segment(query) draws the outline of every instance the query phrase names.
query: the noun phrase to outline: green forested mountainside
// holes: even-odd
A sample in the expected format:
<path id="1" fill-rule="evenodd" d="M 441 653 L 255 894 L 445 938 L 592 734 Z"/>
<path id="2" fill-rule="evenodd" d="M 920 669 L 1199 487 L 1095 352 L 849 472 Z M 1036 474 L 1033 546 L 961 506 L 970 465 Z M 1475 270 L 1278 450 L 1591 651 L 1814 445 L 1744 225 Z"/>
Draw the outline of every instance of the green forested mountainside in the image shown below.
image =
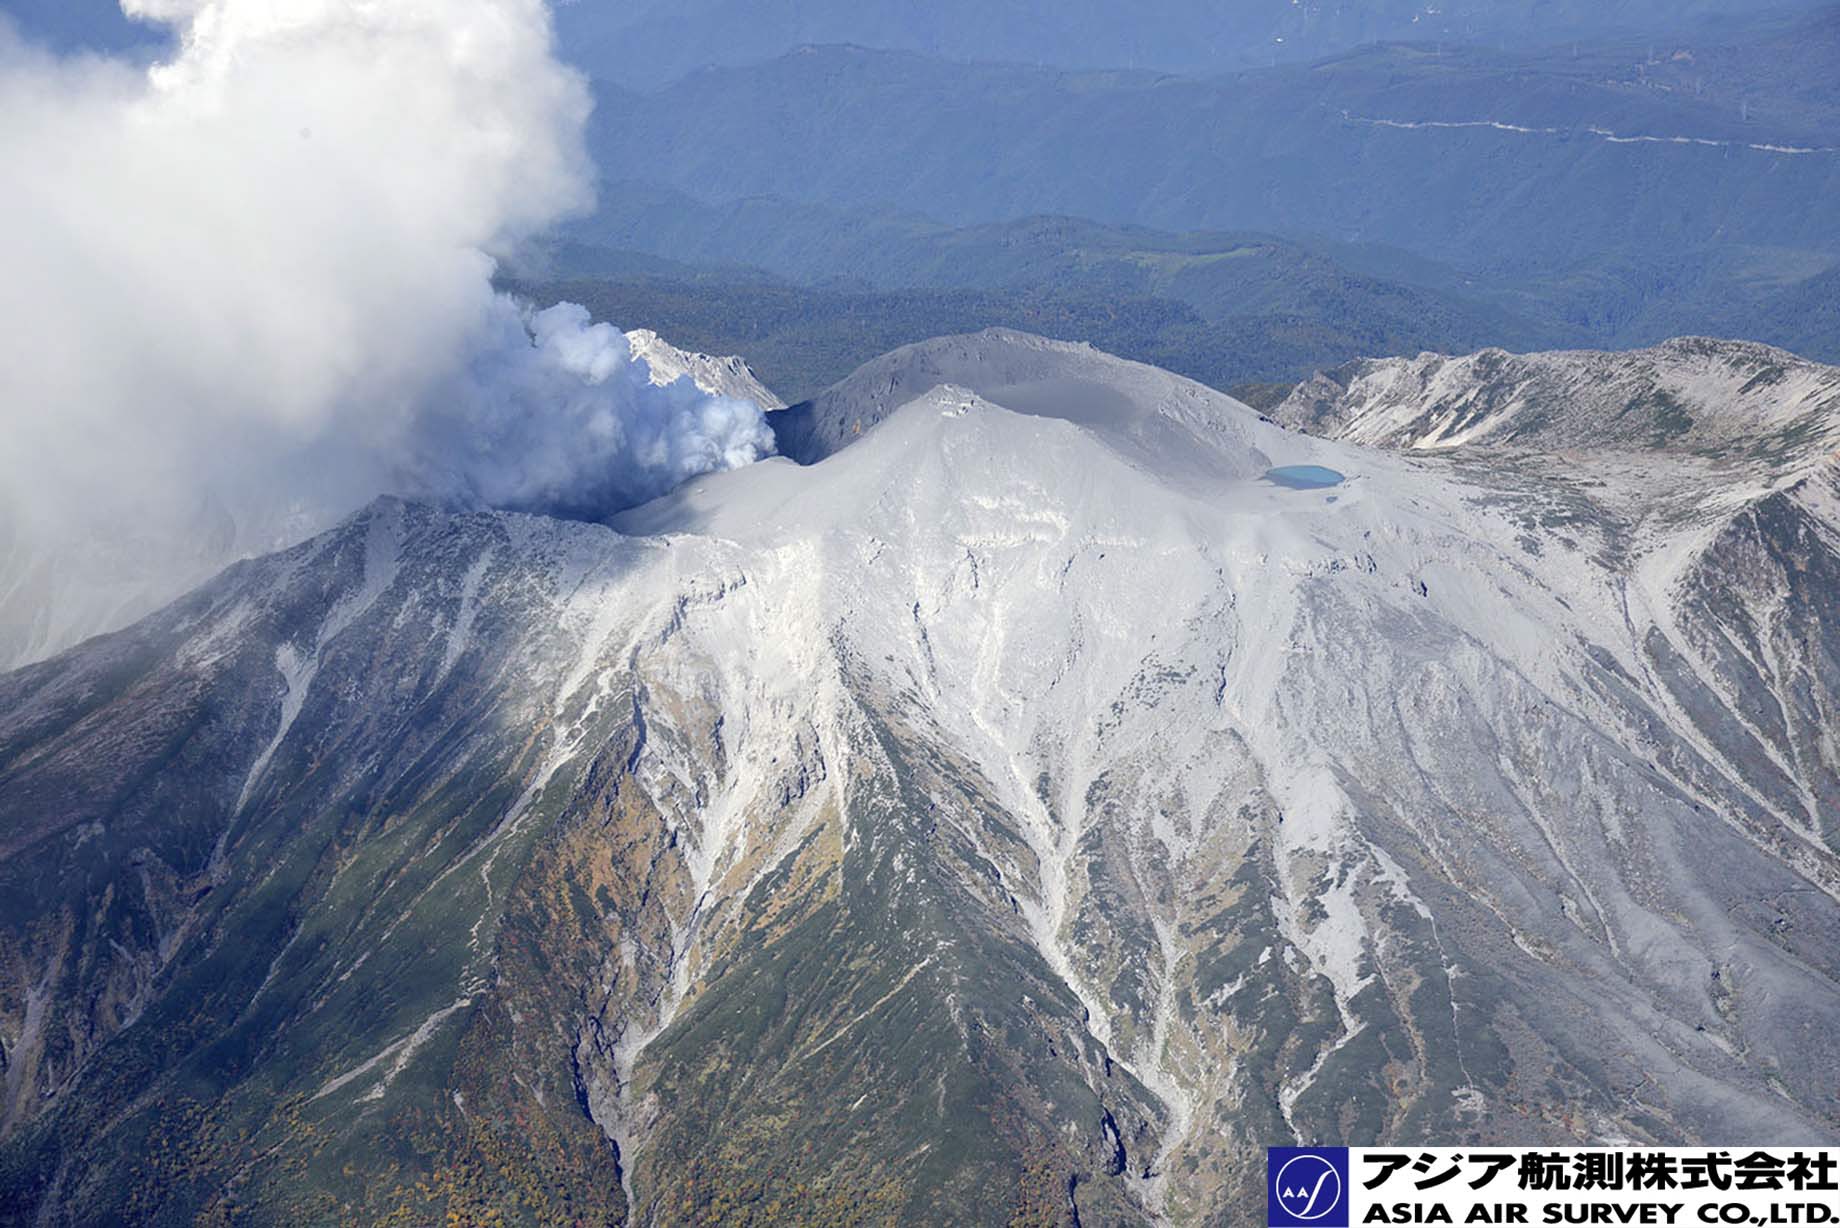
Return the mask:
<path id="1" fill-rule="evenodd" d="M 1272 312 L 1211 321 L 1184 304 L 1167 298 L 1122 296 L 1075 288 L 853 290 L 756 281 L 683 280 L 636 276 L 506 282 L 507 287 L 538 302 L 565 300 L 585 304 L 596 317 L 629 328 L 643 324 L 688 350 L 742 354 L 764 383 L 790 402 L 809 397 L 871 358 L 897 346 L 951 332 L 1003 326 L 1068 340 L 1088 341 L 1109 352 L 1158 365 L 1228 391 L 1251 380 L 1289 382 L 1356 356 L 1474 349 L 1489 342 L 1466 321 L 1381 321 L 1350 311 Z"/>
<path id="2" fill-rule="evenodd" d="M 1752 327 L 1758 333 L 1781 338 L 1784 347 L 1822 361 L 1840 363 L 1840 265 L 1823 273 L 1780 290 L 1764 303 L 1758 320 Z"/>
<path id="3" fill-rule="evenodd" d="M 1051 215 L 956 228 L 909 212 L 837 209 L 765 197 L 710 205 L 669 189 L 623 181 L 606 187 L 601 208 L 524 280 L 644 276 L 705 283 L 784 280 L 831 290 L 1051 290 L 1063 294 L 1162 299 L 1185 305 L 1206 321 L 1265 315 L 1309 322 L 1333 334 L 1357 320 L 1361 336 L 1391 338 L 1398 354 L 1420 348 L 1633 348 L 1684 335 L 1724 336 L 1767 342 L 1822 361 L 1840 361 L 1840 325 L 1832 293 L 1840 252 L 1820 246 L 1714 243 L 1667 252 L 1603 251 L 1575 266 L 1470 272 L 1385 245 L 1241 231 L 1179 233 Z M 1270 368 L 1258 355 L 1247 355 L 1252 367 Z"/>
<path id="4" fill-rule="evenodd" d="M 1250 232 L 1169 233 L 1146 227 L 1110 225 L 1068 216 L 1041 216 L 956 228 L 908 212 L 838 210 L 764 197 L 711 206 L 676 192 L 631 182 L 608 185 L 597 217 L 574 231 L 590 244 L 634 252 L 609 266 L 613 254 L 576 243 L 557 251 L 552 272 L 652 272 L 636 254 L 680 262 L 667 275 L 685 277 L 681 261 L 736 270 L 750 265 L 795 282 L 839 288 L 1007 289 L 1040 287 L 1120 298 L 1160 297 L 1184 304 L 1208 320 L 1268 313 L 1362 319 L 1370 330 L 1449 336 L 1487 336 L 1506 346 L 1564 341 L 1564 326 L 1531 313 L 1526 317 L 1483 300 L 1454 269 L 1377 244 L 1352 245 Z"/>
<path id="5" fill-rule="evenodd" d="M 1714 335 L 1763 341 L 1821 361 L 1840 361 L 1840 268 L 1818 253 L 1758 247 L 1653 264 L 1607 259 L 1589 268 L 1490 285 L 1394 249 L 1293 241 L 1260 234 L 1171 234 L 1058 217 L 956 229 L 905 216 L 840 213 L 763 200 L 722 208 L 696 206 L 678 195 L 634 190 L 623 207 L 625 224 L 596 231 L 612 240 L 651 241 L 685 259 L 578 242 L 565 244 L 504 283 L 539 302 L 569 299 L 624 327 L 646 326 L 693 350 L 742 354 L 783 398 L 801 400 L 890 347 L 942 334 L 1000 325 L 1093 344 L 1240 393 L 1247 382 L 1289 383 L 1356 358 L 1501 348 L 1517 351 L 1649 345 L 1677 335 Z"/>

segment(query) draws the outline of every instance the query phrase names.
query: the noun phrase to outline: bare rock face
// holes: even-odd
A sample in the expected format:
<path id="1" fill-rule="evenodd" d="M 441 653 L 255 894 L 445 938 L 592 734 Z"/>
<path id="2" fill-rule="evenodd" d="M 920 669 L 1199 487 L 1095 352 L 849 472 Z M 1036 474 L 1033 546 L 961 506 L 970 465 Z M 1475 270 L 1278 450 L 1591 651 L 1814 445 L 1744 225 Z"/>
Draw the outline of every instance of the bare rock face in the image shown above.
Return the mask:
<path id="1" fill-rule="evenodd" d="M 1786 462 L 1840 447 L 1840 371 L 1758 343 L 1681 338 L 1648 350 L 1621 353 L 1573 352 L 1515 355 L 1496 349 L 1456 358 L 1439 355 L 1363 360 L 1303 381 L 1272 414 L 1283 425 L 1331 438 L 1384 447 L 1432 450 L 1483 446 L 1570 450 L 1664 451 Z"/>
<path id="2" fill-rule="evenodd" d="M 654 383 L 665 384 L 687 376 L 705 393 L 749 401 L 767 411 L 784 408 L 785 402 L 761 383 L 744 359 L 737 356 L 715 356 L 678 349 L 647 328 L 625 333 L 633 354 L 648 363 Z"/>
<path id="3" fill-rule="evenodd" d="M 6 1215 L 55 1223 L 190 1219 L 699 1223 L 1245 1223 L 1262 1205 L 1262 1147 L 1279 1142 L 1545 1142 L 1840 1137 L 1840 746 L 1840 470 L 1826 453 L 1524 445 L 1381 449 L 1293 434 L 1184 381 L 1084 349 L 1010 335 L 949 339 L 875 363 L 802 412 L 813 452 L 704 478 L 605 527 L 385 501 L 297 548 L 239 564 L 157 616 L 0 679 L 0 1186 Z M 1301 489 L 1265 477 L 1307 464 L 1334 484 Z"/>

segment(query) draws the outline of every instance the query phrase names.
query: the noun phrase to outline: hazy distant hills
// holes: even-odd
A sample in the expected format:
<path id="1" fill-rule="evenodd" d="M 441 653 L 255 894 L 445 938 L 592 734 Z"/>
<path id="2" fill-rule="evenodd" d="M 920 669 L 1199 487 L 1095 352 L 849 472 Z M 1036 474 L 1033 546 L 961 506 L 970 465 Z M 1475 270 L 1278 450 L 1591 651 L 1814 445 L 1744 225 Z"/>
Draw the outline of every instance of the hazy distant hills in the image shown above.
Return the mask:
<path id="1" fill-rule="evenodd" d="M 711 206 L 680 193 L 636 183 L 608 184 L 598 216 L 577 232 L 601 245 L 706 265 L 751 266 L 797 281 L 853 283 L 875 287 L 985 288 L 1053 283 L 1133 296 L 1161 296 L 1187 304 L 1209 319 L 1297 308 L 1335 297 L 1361 298 L 1362 314 L 1383 318 L 1488 314 L 1479 296 L 1461 294 L 1462 276 L 1446 266 L 1378 245 L 1355 246 L 1249 231 L 1172 233 L 1141 226 L 1104 224 L 1077 217 L 1040 215 L 957 228 L 908 212 L 833 209 L 762 196 Z M 1405 285 L 1418 290 L 1406 312 L 1383 300 L 1403 294 Z M 1505 311 L 1494 311 L 1490 328 L 1514 328 Z"/>
<path id="2" fill-rule="evenodd" d="M 1330 59 L 1200 79 L 1136 72 L 954 63 L 909 52 L 810 46 L 765 64 L 703 71 L 653 94 L 629 93 L 604 83 L 593 147 L 606 178 L 601 211 L 578 232 L 593 243 L 701 265 L 752 265 L 808 287 L 1020 292 L 1158 303 L 1154 341 L 1117 329 L 1076 334 L 1210 382 L 1294 376 L 1359 355 L 1445 350 L 1647 345 L 1684 333 L 1749 337 L 1825 360 L 1840 360 L 1840 328 L 1827 291 L 1840 261 L 1840 102 L 1820 66 L 1840 63 L 1840 9 L 1723 22 L 1681 36 L 1609 39 L 1513 52 L 1435 43 L 1365 47 Z M 956 326 L 1003 324 L 1060 335 L 1042 312 L 987 312 L 981 304 Z M 886 345 L 917 339 L 952 323 L 929 318 L 927 327 L 878 337 Z M 795 378 L 822 384 L 848 368 L 835 363 Z M 717 331 L 707 344 L 744 348 L 752 336 Z M 708 320 L 666 317 L 663 326 L 695 334 Z M 591 262 L 558 273 L 602 273 Z"/>
<path id="3" fill-rule="evenodd" d="M 708 200 L 768 195 L 838 207 L 900 207 L 961 225 L 1048 212 L 1171 229 L 1262 229 L 1391 244 L 1457 264 L 1565 266 L 1607 249 L 1659 256 L 1711 242 L 1826 247 L 1840 231 L 1840 155 L 1822 147 L 1835 129 L 1810 122 L 1765 126 L 1729 105 L 1619 81 L 1582 79 L 1558 56 L 1508 56 L 1470 49 L 1388 45 L 1322 63 L 1198 80 L 1125 72 L 1078 73 L 1018 66 L 972 65 L 852 47 L 808 48 L 760 66 L 703 72 L 656 94 L 606 93 L 592 145 L 605 174 L 643 166 L 643 177 Z M 1808 30 L 1831 37 L 1831 21 Z"/>
<path id="4" fill-rule="evenodd" d="M 884 350 L 958 328 L 1001 326 L 1080 340 L 1246 395 L 1245 382 L 1291 382 L 1356 357 L 1478 350 L 1640 346 L 1687 334 L 1746 337 L 1825 361 L 1840 360 L 1835 255 L 1821 246 L 1731 244 L 1667 251 L 1597 248 L 1577 264 L 1475 272 L 1388 246 L 1246 230 L 1174 232 L 1052 215 L 953 227 L 907 210 L 838 208 L 765 196 L 709 204 L 669 188 L 615 181 L 604 186 L 601 211 L 545 262 L 519 271 L 518 285 L 538 299 L 564 297 L 590 304 L 603 319 L 648 321 L 707 350 L 747 352 L 773 387 L 793 399 L 809 395 Z"/>
<path id="5" fill-rule="evenodd" d="M 770 58 L 803 44 L 853 43 L 963 60 L 1006 60 L 1078 67 L 1138 67 L 1191 74 L 1319 57 L 1373 41 L 1402 39 L 1517 44 L 1602 36 L 1631 29 L 1676 28 L 1705 18 L 1751 13 L 1760 6 L 1741 0 L 1449 0 L 1435 5 L 1422 0 L 1166 0 L 1129 5 L 1106 0 L 1038 0 L 1002 5 L 956 0 L 921 6 L 889 0 L 576 0 L 557 9 L 560 32 L 571 57 L 594 73 L 640 85 L 654 85 L 706 65 L 732 65 Z"/>
<path id="6" fill-rule="evenodd" d="M 1840 61 L 1840 6 L 1748 12 L 1749 6 L 1628 4 L 1535 6 L 1451 4 L 1435 17 L 1406 5 L 1161 5 L 1120 17 L 1093 3 L 909 17 L 886 6 L 580 3 L 556 10 L 563 53 L 600 79 L 592 148 L 604 177 L 600 206 L 542 268 L 513 271 L 527 290 L 580 297 L 617 323 L 653 325 L 714 353 L 746 351 L 783 395 L 807 396 L 885 349 L 939 334 L 1000 325 L 1097 344 L 1223 388 L 1296 380 L 1361 356 L 1650 345 L 1681 333 L 1741 337 L 1840 362 L 1840 152 L 1840 105 L 1829 68 Z M 16 0 L 7 13 L 55 42 L 111 45 L 136 34 L 110 4 Z M 619 84 L 676 72 L 665 42 L 720 66 L 643 93 Z M 1258 65 L 1202 79 L 1146 70 L 1053 67 L 1104 62 L 1178 68 Z M 843 38 L 866 46 L 786 47 Z M 1354 47 L 1381 36 L 1420 41 Z"/>
<path id="7" fill-rule="evenodd" d="M 590 76 L 652 89 L 700 68 L 766 61 L 806 45 L 846 43 L 966 61 L 1005 61 L 1072 68 L 1127 67 L 1195 75 L 1313 60 L 1374 42 L 1401 41 L 1521 47 L 1704 31 L 1716 38 L 1722 22 L 1832 10 L 1824 0 L 1479 0 L 1363 0 L 1232 0 L 1170 0 L 1133 4 L 1102 0 L 992 4 L 953 0 L 923 6 L 873 0 L 554 0 L 556 27 L 563 54 Z M 154 42 L 157 30 L 127 20 L 117 0 L 4 0 L 0 13 L 33 39 L 58 48 L 118 49 Z M 1766 64 L 1744 63 L 1744 79 L 1793 70 L 1796 62 L 1776 58 Z M 1693 65 L 1693 78 L 1740 67 L 1715 55 Z M 1823 74 L 1799 74 L 1805 90 L 1818 93 Z"/>
<path id="8" fill-rule="evenodd" d="M 892 344 L 995 324 L 1085 338 L 1216 384 L 1300 376 L 1354 357 L 1434 350 L 1648 345 L 1681 333 L 1745 337 L 1840 362 L 1833 288 L 1840 271 L 1840 122 L 1840 6 L 1639 3 L 1375 4 L 946 5 L 918 14 L 889 5 L 576 2 L 555 10 L 562 53 L 598 79 L 592 151 L 604 177 L 601 208 L 573 237 L 626 255 L 567 248 L 539 280 L 642 275 L 655 306 L 659 279 L 684 283 L 697 310 L 625 320 L 658 325 L 724 352 L 746 346 L 784 381 L 817 388 Z M 55 42 L 109 45 L 135 33 L 104 0 L 8 0 L 7 14 Z M 746 267 L 801 286 L 810 319 L 874 319 L 868 334 L 769 338 L 773 299 Z M 747 329 L 730 331 L 714 283 L 748 282 Z M 1242 66 L 1220 76 L 1173 76 L 1130 64 L 1196 71 Z"/>
<path id="9" fill-rule="evenodd" d="M 1397 250 L 1295 240 L 1253 232 L 1171 234 L 1142 227 L 1106 225 L 1075 218 L 1038 216 L 958 228 L 905 213 L 834 210 L 764 197 L 709 207 L 671 191 L 624 183 L 606 189 L 602 213 L 579 233 L 633 257 L 575 247 L 559 252 L 550 267 L 573 276 L 693 280 L 686 267 L 660 268 L 658 256 L 731 270 L 721 280 L 746 282 L 738 267 L 751 265 L 823 295 L 899 292 L 912 303 L 940 292 L 996 292 L 991 298 L 1092 302 L 1097 333 L 1083 335 L 1210 382 L 1298 375 L 1357 353 L 1465 351 L 1492 344 L 1534 349 L 1586 340 L 1585 332 L 1493 304 L 1463 287 L 1461 274 Z M 998 312 L 963 324 L 1000 324 L 1053 333 L 1053 320 Z M 866 349 L 820 374 L 793 373 L 793 379 L 819 387 L 882 350 Z M 771 368 L 756 329 L 731 334 Z M 1167 343 L 1155 353 L 1129 331 L 1153 327 Z M 883 337 L 881 349 L 937 334 L 918 327 L 907 334 Z M 1104 317 L 1128 309 L 1127 329 L 1106 325 Z M 698 322 L 677 320 L 668 309 L 663 319 L 696 332 Z"/>
<path id="10" fill-rule="evenodd" d="M 769 387 L 789 401 L 806 398 L 886 349 L 925 339 L 951 327 L 1027 329 L 1060 339 L 1087 340 L 1134 359 L 1153 362 L 1241 397 L 1257 396 L 1243 384 L 1279 382 L 1285 390 L 1299 378 L 1357 355 L 1414 352 L 1421 348 L 1377 331 L 1359 319 L 1333 324 L 1317 314 L 1266 314 L 1210 322 L 1182 303 L 1156 298 L 1111 298 L 1073 288 L 925 289 L 874 290 L 803 286 L 751 276 L 729 283 L 712 274 L 681 280 L 642 275 L 507 282 L 507 287 L 538 301 L 561 299 L 583 303 L 601 320 L 651 320 L 685 343 L 707 350 L 746 348 L 750 364 Z"/>

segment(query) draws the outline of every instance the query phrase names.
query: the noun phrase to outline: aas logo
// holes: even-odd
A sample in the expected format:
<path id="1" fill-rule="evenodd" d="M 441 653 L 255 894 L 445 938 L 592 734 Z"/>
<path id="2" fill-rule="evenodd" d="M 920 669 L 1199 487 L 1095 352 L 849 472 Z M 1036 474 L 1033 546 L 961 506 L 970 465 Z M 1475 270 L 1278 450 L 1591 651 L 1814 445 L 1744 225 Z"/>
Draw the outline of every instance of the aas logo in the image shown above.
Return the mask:
<path id="1" fill-rule="evenodd" d="M 1347 1148 L 1292 1148 L 1274 1147 L 1268 1149 L 1268 1224 L 1273 1228 L 1349 1228 Z"/>

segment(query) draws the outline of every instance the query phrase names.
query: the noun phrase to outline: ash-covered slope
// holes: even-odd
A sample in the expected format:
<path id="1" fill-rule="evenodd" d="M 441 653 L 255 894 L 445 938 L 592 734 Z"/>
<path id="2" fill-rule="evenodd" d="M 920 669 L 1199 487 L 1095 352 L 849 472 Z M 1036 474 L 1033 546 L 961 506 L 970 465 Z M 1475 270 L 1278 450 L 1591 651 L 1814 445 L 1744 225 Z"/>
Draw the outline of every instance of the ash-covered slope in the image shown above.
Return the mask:
<path id="1" fill-rule="evenodd" d="M 1562 352 L 1521 356 L 1491 350 L 1467 357 L 1370 360 L 1306 381 L 1272 412 L 1278 420 L 1325 437 L 1411 453 L 1457 477 L 1520 492 L 1521 548 L 1544 553 L 1553 538 L 1617 576 L 1630 595 L 1622 618 L 1682 710 L 1749 795 L 1795 796 L 1813 824 L 1809 831 L 1832 845 L 1840 807 L 1831 731 L 1840 708 L 1840 590 L 1833 564 L 1840 468 L 1840 370 L 1753 343 L 1685 338 L 1631 353 Z"/>
<path id="2" fill-rule="evenodd" d="M 1005 328 L 990 328 L 977 333 L 942 337 L 902 347 L 866 364 L 819 396 L 774 415 L 771 420 L 782 453 L 805 465 L 832 455 L 916 397 L 942 385 L 955 386 L 1018 413 L 1073 421 L 1100 439 L 1169 474 L 1199 466 L 1217 478 L 1257 476 L 1269 465 L 1250 434 L 1251 412 L 1240 402 L 1207 386 L 1148 365 L 1118 358 L 1085 344 L 1051 340 Z"/>
<path id="3" fill-rule="evenodd" d="M 1840 1009 L 1840 809 L 1834 792 L 1840 489 L 1832 463 L 1733 477 L 1710 458 L 1673 459 L 1649 498 L 1615 459 L 1573 461 L 1569 486 L 1481 456 L 1457 465 L 1294 436 L 1228 404 L 1147 398 L 1145 368 L 1019 337 L 941 343 L 954 360 L 894 361 L 819 417 L 854 441 L 806 468 L 781 459 L 700 480 L 608 528 L 386 503 L 290 552 L 241 564 L 165 613 L 0 681 L 0 978 L 6 1213 L 51 1223 L 220 1214 L 291 1223 L 362 1219 L 774 1223 L 1244 1222 L 1262 1202 L 1262 1146 L 1293 1138 L 1362 1142 L 1840 1137 L 1832 1020 Z M 1267 464 L 1331 465 L 1346 482 L 1306 492 L 1261 479 Z"/>
<path id="4" fill-rule="evenodd" d="M 213 495 L 200 497 L 187 532 L 151 534 L 132 524 L 120 525 L 115 540 L 56 546 L 28 537 L 0 494 L 0 670 L 45 658 L 83 639 L 125 626 L 199 584 L 233 561 L 285 548 L 329 527 L 351 510 L 282 502 L 247 490 L 231 502 Z M 761 384 L 742 359 L 681 351 L 647 329 L 626 334 L 634 357 L 647 362 L 653 384 L 667 384 L 686 375 L 702 392 L 750 401 L 764 409 L 777 409 L 784 403 Z"/>

